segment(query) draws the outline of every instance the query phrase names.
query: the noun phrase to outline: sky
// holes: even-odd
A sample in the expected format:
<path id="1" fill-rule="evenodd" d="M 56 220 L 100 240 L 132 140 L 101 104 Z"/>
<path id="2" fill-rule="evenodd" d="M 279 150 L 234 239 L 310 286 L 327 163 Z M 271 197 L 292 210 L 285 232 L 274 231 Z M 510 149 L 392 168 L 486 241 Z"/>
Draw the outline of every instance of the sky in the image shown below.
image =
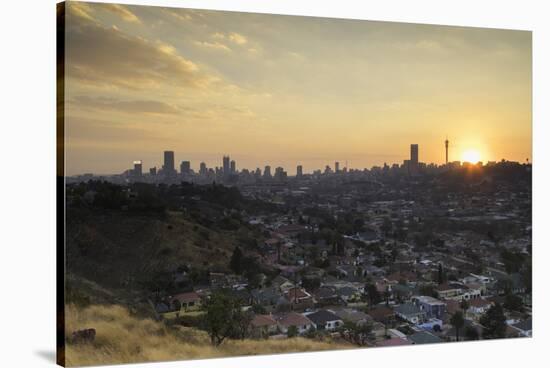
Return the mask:
<path id="1" fill-rule="evenodd" d="M 409 158 L 410 144 L 419 144 L 419 161 L 440 164 L 445 162 L 444 140 L 449 138 L 449 161 L 478 157 L 483 161 L 510 160 L 524 162 L 531 159 L 532 117 L 532 63 L 531 32 L 519 31 L 382 22 L 93 3 L 67 2 L 65 53 L 65 122 L 66 174 L 116 174 L 130 168 L 134 160 L 142 160 L 144 169 L 162 166 L 163 150 L 175 150 L 176 164 L 187 159 L 195 171 L 203 161 L 209 167 L 222 166 L 222 155 L 227 154 L 237 162 L 237 169 L 280 165 L 293 175 L 299 163 L 307 173 L 339 161 L 341 167 L 362 169 L 378 165 L 400 163 Z"/>

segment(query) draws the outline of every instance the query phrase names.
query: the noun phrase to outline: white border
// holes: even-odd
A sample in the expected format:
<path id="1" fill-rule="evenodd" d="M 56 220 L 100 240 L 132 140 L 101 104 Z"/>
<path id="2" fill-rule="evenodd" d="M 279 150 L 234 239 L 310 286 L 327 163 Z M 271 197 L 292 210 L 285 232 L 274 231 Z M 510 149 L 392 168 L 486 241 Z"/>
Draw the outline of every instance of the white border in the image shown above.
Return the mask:
<path id="1" fill-rule="evenodd" d="M 2 301 L 0 305 L 1 332 L 0 367 L 38 367 L 52 365 L 55 346 L 55 26 L 55 0 L 14 0 L 1 4 L 2 72 L 1 153 L 1 212 L 0 268 Z M 533 128 L 534 148 L 534 303 L 534 338 L 470 343 L 267 356 L 151 364 L 147 367 L 248 367 L 252 368 L 372 366 L 443 367 L 487 366 L 494 367 L 516 367 L 545 365 L 550 331 L 549 315 L 550 307 L 546 281 L 550 279 L 545 261 L 550 259 L 550 244 L 545 217 L 549 207 L 549 149 L 543 140 L 549 137 L 550 81 L 549 65 L 550 29 L 545 1 L 467 0 L 446 1 L 436 0 L 367 1 L 245 0 L 216 1 L 198 0 L 137 0 L 129 1 L 119 0 L 123 3 L 331 17 L 533 30 L 534 68 Z"/>

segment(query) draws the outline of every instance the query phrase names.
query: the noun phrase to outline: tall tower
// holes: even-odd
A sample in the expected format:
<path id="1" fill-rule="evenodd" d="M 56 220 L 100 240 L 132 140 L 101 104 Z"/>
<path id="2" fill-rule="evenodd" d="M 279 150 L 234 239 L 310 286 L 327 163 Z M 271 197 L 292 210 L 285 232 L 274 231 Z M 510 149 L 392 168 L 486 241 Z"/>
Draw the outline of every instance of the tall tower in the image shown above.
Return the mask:
<path id="1" fill-rule="evenodd" d="M 411 144 L 410 147 L 410 159 L 411 163 L 415 166 L 418 165 L 419 159 L 419 149 L 418 144 Z"/>
<path id="2" fill-rule="evenodd" d="M 164 160 L 163 171 L 165 175 L 171 175 L 175 173 L 174 156 L 174 151 L 164 151 Z"/>
<path id="3" fill-rule="evenodd" d="M 223 174 L 227 176 L 230 172 L 230 157 L 224 155 L 223 158 Z"/>
<path id="4" fill-rule="evenodd" d="M 449 142 L 448 138 L 446 138 L 445 143 L 445 153 L 446 157 L 445 162 L 447 166 L 448 163 L 448 152 Z"/>

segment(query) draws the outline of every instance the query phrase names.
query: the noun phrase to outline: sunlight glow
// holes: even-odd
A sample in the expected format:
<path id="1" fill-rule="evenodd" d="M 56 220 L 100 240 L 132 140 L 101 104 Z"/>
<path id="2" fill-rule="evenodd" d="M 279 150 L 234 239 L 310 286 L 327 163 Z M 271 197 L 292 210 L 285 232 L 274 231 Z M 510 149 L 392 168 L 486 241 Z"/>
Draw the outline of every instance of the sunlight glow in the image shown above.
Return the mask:
<path id="1" fill-rule="evenodd" d="M 468 150 L 467 150 L 462 153 L 462 161 L 465 162 L 474 163 L 474 164 L 480 161 L 480 152 L 474 149 L 470 149 Z"/>

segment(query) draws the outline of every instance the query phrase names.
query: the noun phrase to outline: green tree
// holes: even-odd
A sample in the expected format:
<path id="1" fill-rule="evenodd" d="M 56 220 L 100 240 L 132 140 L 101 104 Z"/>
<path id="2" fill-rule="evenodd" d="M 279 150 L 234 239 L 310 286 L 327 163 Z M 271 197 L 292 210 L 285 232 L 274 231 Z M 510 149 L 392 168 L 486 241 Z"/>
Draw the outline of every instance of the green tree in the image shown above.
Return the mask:
<path id="1" fill-rule="evenodd" d="M 243 254 L 239 246 L 235 247 L 235 248 L 231 257 L 229 266 L 232 271 L 239 275 L 242 273 Z"/>
<path id="2" fill-rule="evenodd" d="M 374 338 L 372 331 L 372 325 L 366 323 L 356 324 L 347 320 L 343 325 L 340 330 L 342 335 L 347 339 L 352 342 L 360 346 L 364 346 L 367 341 Z"/>
<path id="3" fill-rule="evenodd" d="M 477 340 L 479 339 L 479 335 L 478 331 L 475 327 L 471 326 L 467 326 L 465 330 L 465 339 L 469 341 Z"/>
<path id="4" fill-rule="evenodd" d="M 452 316 L 450 320 L 451 325 L 455 328 L 456 336 L 456 341 L 459 341 L 459 333 L 460 329 L 464 326 L 465 322 L 462 311 L 456 311 Z"/>
<path id="5" fill-rule="evenodd" d="M 441 263 L 439 263 L 438 268 L 438 283 L 441 284 L 445 283 L 446 279 L 446 276 L 443 267 Z"/>
<path id="6" fill-rule="evenodd" d="M 298 330 L 296 326 L 292 325 L 287 330 L 287 337 L 292 338 L 292 337 L 296 337 L 298 334 Z"/>
<path id="7" fill-rule="evenodd" d="M 469 303 L 466 299 L 462 299 L 460 303 L 460 308 L 462 309 L 463 313 L 467 313 L 465 312 L 467 311 L 469 307 Z"/>
<path id="8" fill-rule="evenodd" d="M 377 289 L 375 284 L 374 283 L 370 283 L 366 285 L 365 290 L 368 298 L 369 304 L 370 305 L 372 306 L 377 304 L 381 302 L 382 301 L 382 297 L 380 293 Z"/>
<path id="9" fill-rule="evenodd" d="M 483 336 L 485 339 L 489 339 L 504 338 L 506 334 L 506 322 L 505 324 L 506 318 L 501 305 L 497 303 L 493 306 L 481 317 L 480 322 L 484 327 Z"/>
<path id="10" fill-rule="evenodd" d="M 503 305 L 506 309 L 514 311 L 523 312 L 523 302 L 522 298 L 516 295 L 510 293 L 506 295 L 505 300 Z"/>
<path id="11" fill-rule="evenodd" d="M 225 338 L 229 337 L 238 333 L 236 326 L 239 324 L 242 317 L 242 313 L 240 303 L 235 299 L 223 292 L 217 292 L 211 296 L 205 305 L 204 309 L 206 313 L 204 317 L 204 326 L 210 337 L 212 345 L 218 346 L 223 342 Z"/>

